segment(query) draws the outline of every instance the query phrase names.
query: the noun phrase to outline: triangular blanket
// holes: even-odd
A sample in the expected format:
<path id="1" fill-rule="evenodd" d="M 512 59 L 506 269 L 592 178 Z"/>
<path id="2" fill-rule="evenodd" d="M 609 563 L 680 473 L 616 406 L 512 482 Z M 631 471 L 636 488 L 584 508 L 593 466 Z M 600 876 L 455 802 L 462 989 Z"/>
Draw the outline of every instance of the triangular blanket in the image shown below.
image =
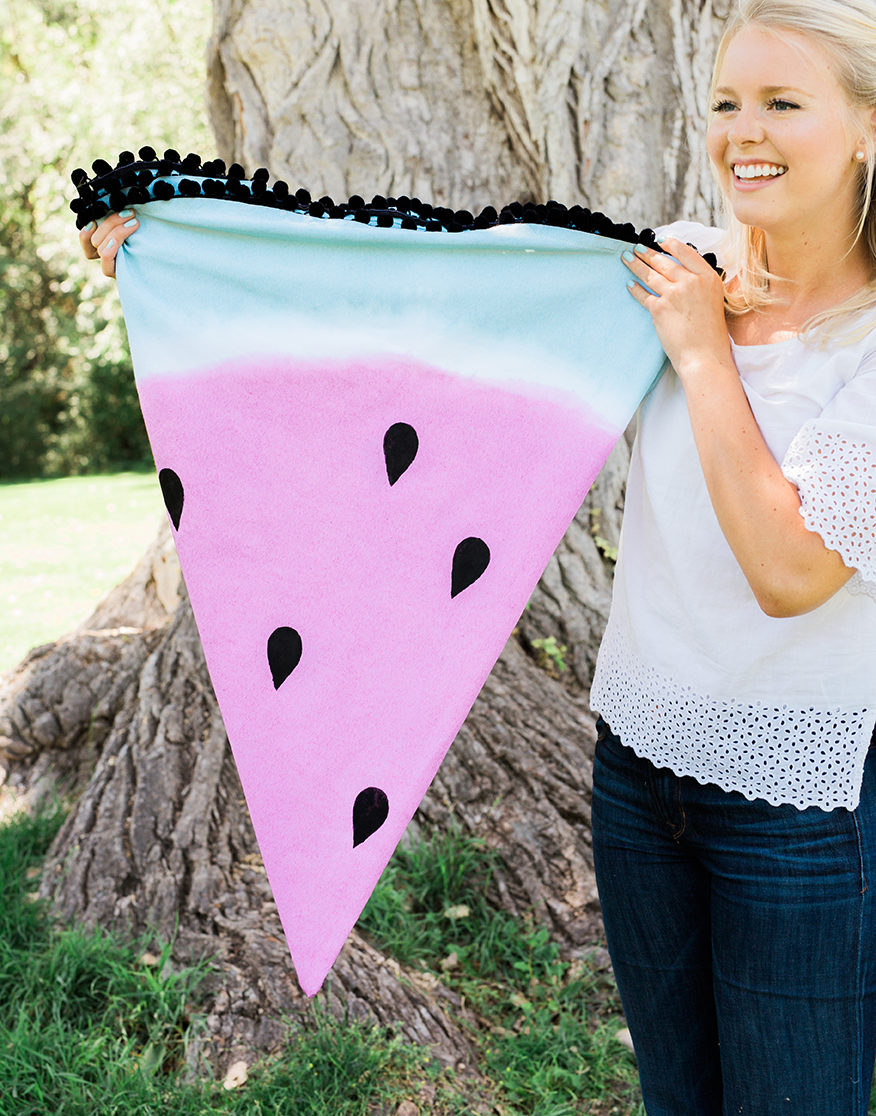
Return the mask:
<path id="1" fill-rule="evenodd" d="M 132 204 L 142 225 L 121 250 L 116 270 L 141 403 L 204 651 L 300 984 L 308 995 L 317 992 L 596 474 L 665 361 L 649 317 L 628 294 L 621 253 L 638 234 L 578 207 L 517 205 L 477 216 L 435 209 L 414 199 L 354 198 L 343 205 L 267 185 L 265 172 L 245 181 L 241 169 L 146 152 L 77 175 L 79 223 Z"/>

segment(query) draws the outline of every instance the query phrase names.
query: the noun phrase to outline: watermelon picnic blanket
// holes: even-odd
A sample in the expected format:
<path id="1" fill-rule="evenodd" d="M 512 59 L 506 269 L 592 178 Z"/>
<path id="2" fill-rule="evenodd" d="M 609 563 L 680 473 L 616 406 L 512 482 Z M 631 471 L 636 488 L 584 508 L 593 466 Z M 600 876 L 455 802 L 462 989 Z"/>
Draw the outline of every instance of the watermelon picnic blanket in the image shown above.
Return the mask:
<path id="1" fill-rule="evenodd" d="M 300 984 L 309 996 L 319 989 L 522 611 L 547 562 L 613 445 L 665 362 L 649 317 L 628 294 L 621 251 L 648 235 L 577 207 L 516 205 L 474 216 L 403 198 L 352 199 L 342 205 L 268 182 L 267 171 L 246 179 L 240 167 L 144 149 L 74 175 L 78 225 L 131 205 L 142 225 L 118 255 L 117 276 L 142 408 L 204 652 Z"/>

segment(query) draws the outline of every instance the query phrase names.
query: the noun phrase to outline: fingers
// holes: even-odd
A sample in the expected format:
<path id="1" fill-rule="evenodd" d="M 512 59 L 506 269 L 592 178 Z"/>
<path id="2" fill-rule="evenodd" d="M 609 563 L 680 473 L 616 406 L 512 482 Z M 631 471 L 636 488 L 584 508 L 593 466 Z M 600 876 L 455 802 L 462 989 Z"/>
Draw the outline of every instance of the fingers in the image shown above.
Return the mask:
<path id="1" fill-rule="evenodd" d="M 668 238 L 659 242 L 664 251 L 656 251 L 643 245 L 624 251 L 622 257 L 623 261 L 639 283 L 647 287 L 658 297 L 662 296 L 679 283 L 684 284 L 695 277 L 699 278 L 716 279 L 716 273 L 694 248 L 677 240 Z"/>
<path id="2" fill-rule="evenodd" d="M 100 260 L 102 273 L 110 278 L 115 276 L 116 258 L 121 245 L 140 225 L 132 209 L 127 209 L 117 213 L 111 213 L 98 224 L 93 223 L 80 231 L 80 240 L 86 259 Z"/>

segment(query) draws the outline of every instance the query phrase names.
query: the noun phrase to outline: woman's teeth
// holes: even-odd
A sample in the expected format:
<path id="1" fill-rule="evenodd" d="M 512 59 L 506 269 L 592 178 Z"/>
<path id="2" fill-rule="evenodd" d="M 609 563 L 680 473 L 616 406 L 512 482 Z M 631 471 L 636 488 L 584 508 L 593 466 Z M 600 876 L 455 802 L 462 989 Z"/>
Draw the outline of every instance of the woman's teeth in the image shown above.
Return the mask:
<path id="1" fill-rule="evenodd" d="M 753 179 L 779 176 L 785 173 L 788 168 L 779 166 L 772 164 L 749 164 L 747 165 L 734 165 L 733 170 L 736 177 L 742 179 Z"/>

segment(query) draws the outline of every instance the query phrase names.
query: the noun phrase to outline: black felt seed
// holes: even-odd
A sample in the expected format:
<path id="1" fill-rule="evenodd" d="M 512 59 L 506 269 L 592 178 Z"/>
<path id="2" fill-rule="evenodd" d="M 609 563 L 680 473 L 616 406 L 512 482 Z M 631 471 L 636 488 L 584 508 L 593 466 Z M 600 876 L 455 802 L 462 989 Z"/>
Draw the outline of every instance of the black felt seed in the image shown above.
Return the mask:
<path id="1" fill-rule="evenodd" d="M 178 475 L 172 470 L 167 467 L 159 471 L 159 481 L 166 508 L 175 529 L 179 529 L 184 500 L 184 492 L 182 483 Z"/>
<path id="2" fill-rule="evenodd" d="M 490 550 L 486 543 L 478 537 L 468 537 L 460 542 L 455 549 L 452 566 L 451 585 L 451 598 L 455 597 L 481 577 L 489 565 L 490 559 Z"/>
<path id="3" fill-rule="evenodd" d="M 384 824 L 388 815 L 389 805 L 387 796 L 383 790 L 375 787 L 369 787 L 359 793 L 355 800 L 353 808 L 353 847 L 358 846 L 366 840 Z"/>
<path id="4" fill-rule="evenodd" d="M 418 435 L 412 426 L 402 421 L 393 425 L 385 432 L 383 445 L 387 474 L 390 486 L 394 485 L 410 466 L 416 456 L 419 444 Z"/>
<path id="5" fill-rule="evenodd" d="M 275 689 L 278 689 L 294 670 L 299 663 L 302 653 L 302 643 L 300 635 L 293 627 L 279 627 L 272 632 L 267 642 L 267 657 Z"/>

